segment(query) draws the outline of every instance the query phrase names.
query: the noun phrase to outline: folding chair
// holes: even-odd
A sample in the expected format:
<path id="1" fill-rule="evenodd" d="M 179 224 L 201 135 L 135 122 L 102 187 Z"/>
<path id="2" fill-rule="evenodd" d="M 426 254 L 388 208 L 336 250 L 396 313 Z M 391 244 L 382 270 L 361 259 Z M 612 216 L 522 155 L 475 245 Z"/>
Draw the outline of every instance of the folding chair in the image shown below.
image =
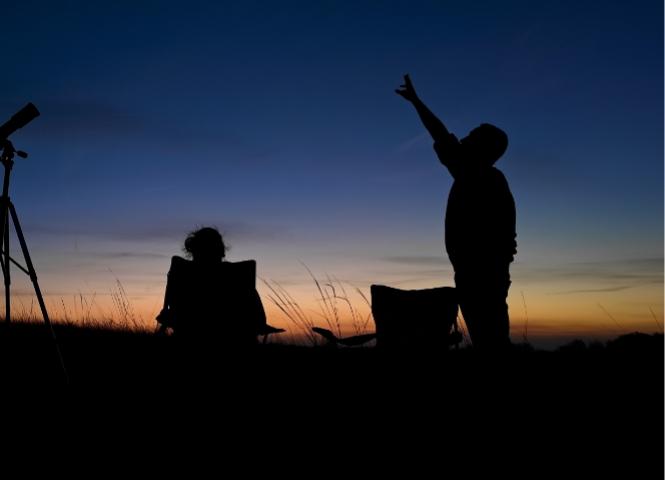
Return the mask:
<path id="1" fill-rule="evenodd" d="M 157 333 L 164 334 L 168 328 L 172 329 L 176 336 L 205 338 L 210 335 L 225 337 L 231 341 L 242 343 L 256 343 L 256 337 L 261 335 L 265 344 L 269 334 L 284 332 L 283 329 L 273 327 L 267 324 L 265 313 L 260 297 L 256 289 L 256 261 L 224 262 L 210 266 L 202 266 L 178 256 L 173 256 L 169 270 L 163 309 L 156 319 L 158 323 Z"/>
<path id="2" fill-rule="evenodd" d="M 458 330 L 457 319 L 458 306 L 455 289 L 451 287 L 442 287 L 414 290 L 404 290 L 381 285 L 372 285 L 370 289 L 373 315 L 376 327 L 377 348 L 424 348 L 441 349 L 460 342 L 462 337 Z"/>

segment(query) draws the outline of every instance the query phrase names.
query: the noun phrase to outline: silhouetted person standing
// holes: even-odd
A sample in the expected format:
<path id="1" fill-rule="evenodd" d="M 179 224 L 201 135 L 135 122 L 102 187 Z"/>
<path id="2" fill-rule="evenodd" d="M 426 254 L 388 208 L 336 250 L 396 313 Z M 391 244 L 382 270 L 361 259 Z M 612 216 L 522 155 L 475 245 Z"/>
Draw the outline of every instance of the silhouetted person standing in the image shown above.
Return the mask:
<path id="1" fill-rule="evenodd" d="M 445 223 L 445 241 L 447 253 L 455 271 L 455 280 L 458 300 L 474 346 L 483 349 L 499 349 L 510 345 L 508 308 L 506 301 L 510 284 L 509 266 L 516 253 L 516 216 L 514 200 L 505 177 L 494 165 L 506 150 L 508 143 L 507 134 L 491 124 L 481 124 L 461 140 L 449 132 L 442 122 L 432 113 L 418 97 L 408 75 L 404 75 L 404 83 L 396 92 L 414 105 L 422 121 L 434 140 L 434 148 L 442 164 L 446 166 L 454 179 L 449 195 Z"/>

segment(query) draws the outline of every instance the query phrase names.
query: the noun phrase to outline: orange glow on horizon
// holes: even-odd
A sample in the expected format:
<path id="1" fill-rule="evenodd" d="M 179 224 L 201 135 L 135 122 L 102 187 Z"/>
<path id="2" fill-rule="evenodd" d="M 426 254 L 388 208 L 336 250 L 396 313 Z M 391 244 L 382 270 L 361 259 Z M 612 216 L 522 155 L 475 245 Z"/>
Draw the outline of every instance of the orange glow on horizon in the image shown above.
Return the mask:
<path id="1" fill-rule="evenodd" d="M 661 290 L 655 286 L 628 294 L 591 298 L 577 295 L 548 295 L 537 291 L 525 292 L 523 300 L 521 292 L 511 291 L 509 302 L 511 321 L 511 336 L 514 342 L 528 341 L 537 343 L 554 337 L 562 342 L 576 338 L 604 340 L 636 331 L 647 333 L 663 333 L 663 308 Z M 46 295 L 47 308 L 52 321 L 66 321 L 90 325 L 102 325 L 120 328 L 138 328 L 150 331 L 156 326 L 155 317 L 161 308 L 162 302 L 161 293 L 141 296 L 117 290 L 107 295 L 76 295 L 60 297 Z M 339 330 L 343 336 L 375 331 L 369 305 L 358 293 L 348 294 L 349 301 L 338 302 L 338 322 L 329 310 L 327 315 L 320 298 L 309 288 L 292 288 L 288 293 L 293 297 L 303 315 L 311 325 Z M 303 323 L 296 324 L 270 299 L 274 294 L 261 285 L 259 289 L 270 325 L 288 330 L 280 339 L 288 342 L 303 336 Z M 16 320 L 42 321 L 36 300 L 31 295 L 15 295 L 12 302 L 13 315 Z M 354 322 L 348 306 L 348 302 L 354 307 Z M 363 293 L 369 299 L 369 291 Z"/>
<path id="2" fill-rule="evenodd" d="M 549 338 L 572 338 L 576 337 L 605 339 L 636 331 L 648 333 L 663 331 L 663 296 L 662 267 L 654 263 L 647 272 L 650 281 L 624 288 L 614 288 L 613 279 L 600 276 L 576 280 L 574 275 L 527 275 L 523 266 L 515 269 L 508 300 L 513 342 L 538 341 Z M 133 270 L 116 268 L 113 273 L 106 271 L 87 276 L 47 273 L 40 277 L 40 284 L 44 293 L 50 317 L 55 320 L 152 330 L 156 325 L 155 318 L 162 306 L 168 265 L 158 259 L 153 266 L 133 264 Z M 270 325 L 287 329 L 288 335 L 300 335 L 307 326 L 301 323 L 300 327 L 274 303 L 278 293 L 296 304 L 309 325 L 339 330 L 344 335 L 374 331 L 374 323 L 370 315 L 369 280 L 332 280 L 326 274 L 317 278 L 320 288 L 326 290 L 328 283 L 335 284 L 337 319 L 331 309 L 326 313 L 319 289 L 306 270 L 289 262 L 283 271 L 276 265 L 259 272 L 257 284 Z M 357 263 L 352 265 L 340 264 L 334 268 L 344 277 L 353 279 L 354 272 L 372 272 L 366 276 L 385 279 L 385 284 L 406 289 L 428 288 L 454 284 L 451 271 L 444 266 L 429 277 L 417 277 L 407 268 L 391 268 Z M 17 275 L 12 278 L 13 316 L 18 319 L 25 318 L 42 321 L 32 287 L 26 276 Z M 285 277 L 274 282 L 265 272 L 284 271 Z M 275 291 L 271 291 L 261 278 L 267 278 Z M 4 316 L 4 308 L 0 306 L 0 316 Z"/>

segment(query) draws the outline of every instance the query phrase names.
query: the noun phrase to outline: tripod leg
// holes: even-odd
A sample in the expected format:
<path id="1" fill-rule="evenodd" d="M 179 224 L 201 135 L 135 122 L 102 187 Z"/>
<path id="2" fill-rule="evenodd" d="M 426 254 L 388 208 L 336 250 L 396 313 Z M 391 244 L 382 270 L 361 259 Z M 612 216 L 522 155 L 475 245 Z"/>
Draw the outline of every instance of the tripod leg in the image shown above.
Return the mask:
<path id="1" fill-rule="evenodd" d="M 45 323 L 49 329 L 53 340 L 65 380 L 68 384 L 68 376 L 64 361 L 56 336 L 49 318 L 48 314 L 38 282 L 36 272 L 32 263 L 24 236 L 20 224 L 14 205 L 9 201 L 8 207 L 12 217 L 17 235 L 31 280 L 33 284 L 38 301 Z M 7 236 L 8 229 L 6 224 L 5 231 L 5 235 Z M 5 252 L 8 259 L 9 254 L 8 248 Z M 5 246 L 8 247 L 8 238 Z M 8 260 L 6 260 L 6 265 L 8 266 Z M 9 268 L 6 269 L 8 274 Z"/>
<path id="2" fill-rule="evenodd" d="M 8 324 L 11 320 L 10 289 L 11 280 L 10 277 L 10 266 L 9 243 L 9 222 L 8 207 L 6 203 L 3 207 L 2 231 L 3 259 L 4 266 L 3 271 L 5 290 L 5 320 Z"/>

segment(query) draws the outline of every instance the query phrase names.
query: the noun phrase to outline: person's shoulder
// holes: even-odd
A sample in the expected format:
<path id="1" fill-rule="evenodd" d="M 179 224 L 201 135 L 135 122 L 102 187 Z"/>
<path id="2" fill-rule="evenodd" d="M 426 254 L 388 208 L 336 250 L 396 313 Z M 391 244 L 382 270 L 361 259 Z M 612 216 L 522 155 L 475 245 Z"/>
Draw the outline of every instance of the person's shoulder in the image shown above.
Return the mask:
<path id="1" fill-rule="evenodd" d="M 494 191 L 499 192 L 503 195 L 513 196 L 508 182 L 503 172 L 493 166 L 491 169 L 492 171 L 490 184 L 489 185 Z"/>
<path id="2" fill-rule="evenodd" d="M 494 180 L 502 182 L 507 184 L 507 180 L 503 172 L 494 166 L 492 166 L 489 170 L 491 176 Z"/>
<path id="3" fill-rule="evenodd" d="M 193 263 L 191 261 L 179 256 L 172 256 L 171 259 L 171 264 L 174 265 L 185 265 Z"/>
<path id="4" fill-rule="evenodd" d="M 186 259 L 179 256 L 171 256 L 171 262 L 170 271 L 172 272 L 177 271 L 181 271 L 190 269 L 192 265 L 191 261 Z"/>
<path id="5" fill-rule="evenodd" d="M 438 156 L 443 159 L 447 160 L 459 156 L 459 148 L 461 144 L 458 139 L 453 133 L 448 133 L 435 139 L 434 144 L 434 149 Z"/>

